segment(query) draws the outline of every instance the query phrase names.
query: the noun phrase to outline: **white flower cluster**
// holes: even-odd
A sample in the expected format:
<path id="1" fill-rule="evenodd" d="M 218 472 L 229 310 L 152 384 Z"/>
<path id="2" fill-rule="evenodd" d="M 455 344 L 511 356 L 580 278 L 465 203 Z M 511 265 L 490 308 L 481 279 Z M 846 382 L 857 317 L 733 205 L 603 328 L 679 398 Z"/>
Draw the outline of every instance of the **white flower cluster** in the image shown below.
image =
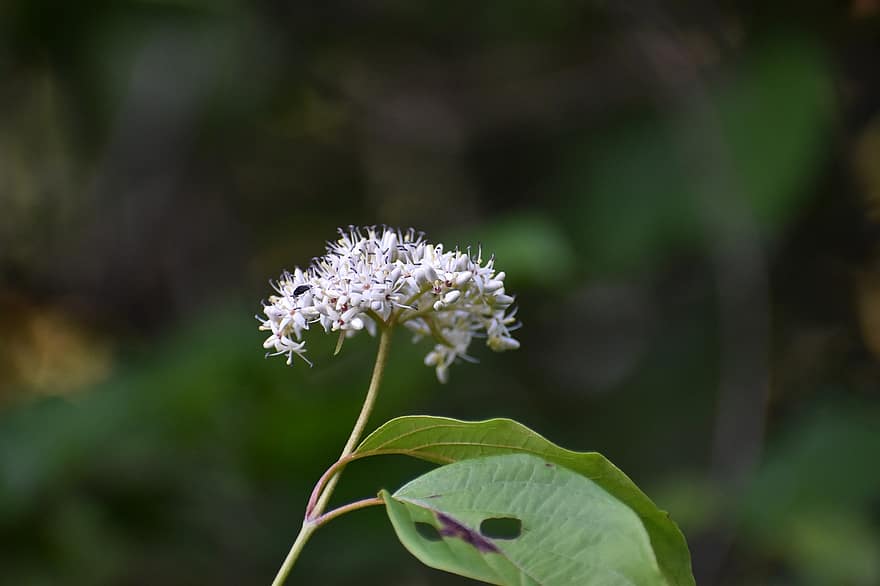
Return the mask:
<path id="1" fill-rule="evenodd" d="M 442 244 L 431 244 L 412 229 L 406 230 L 349 227 L 347 231 L 340 229 L 340 239 L 328 243 L 326 255 L 315 259 L 308 269 L 285 272 L 273 287 L 276 293 L 264 305 L 260 328 L 271 333 L 264 343 L 271 355 L 285 355 L 290 365 L 295 354 L 306 361 L 303 332 L 317 322 L 326 332 L 340 331 L 341 337 L 365 329 L 374 335 L 377 328 L 402 324 L 416 334 L 416 338 L 429 337 L 437 342 L 425 359 L 426 365 L 434 366 L 440 382 L 447 382 L 449 366 L 459 358 L 472 360 L 467 351 L 473 337 L 485 337 L 489 348 L 495 351 L 515 349 L 520 345 L 510 334 L 515 325 L 514 299 L 504 291 L 505 273 L 494 271 L 494 257 L 483 263 L 480 251 L 474 258 L 469 251 L 445 250 Z"/>

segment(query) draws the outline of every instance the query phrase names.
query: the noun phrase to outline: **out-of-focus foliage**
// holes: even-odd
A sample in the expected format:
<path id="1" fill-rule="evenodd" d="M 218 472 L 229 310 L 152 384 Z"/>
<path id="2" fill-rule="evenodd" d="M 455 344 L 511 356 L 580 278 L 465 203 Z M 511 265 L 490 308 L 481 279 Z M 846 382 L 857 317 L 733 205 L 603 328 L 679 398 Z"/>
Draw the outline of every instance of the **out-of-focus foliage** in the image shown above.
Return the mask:
<path id="1" fill-rule="evenodd" d="M 880 6 L 869 0 L 834 3 L 525 3 L 306 3 L 179 0 L 63 3 L 40 0 L 0 2 L 0 584 L 268 584 L 295 535 L 308 491 L 341 447 L 363 394 L 375 348 L 368 339 L 353 340 L 334 358 L 332 339 L 310 338 L 314 369 L 264 361 L 253 315 L 280 269 L 307 264 L 339 225 L 379 223 L 424 228 L 434 240 L 495 252 L 518 299 L 522 349 L 503 356 L 479 351 L 480 365 L 458 364 L 448 385 L 440 388 L 405 335 L 396 336 L 375 423 L 403 413 L 433 413 L 467 419 L 511 416 L 572 449 L 602 451 L 680 521 L 691 545 L 698 584 L 875 584 L 880 579 L 877 454 L 880 306 L 878 191 L 880 107 Z M 424 568 L 402 550 L 381 510 L 366 510 L 335 521 L 316 535 L 291 578 L 292 583 L 433 585 L 469 583 Z M 426 468 L 403 459 L 350 465 L 336 498 L 341 503 L 395 488 Z"/>
<path id="2" fill-rule="evenodd" d="M 808 191 L 804 188 L 815 179 L 816 165 L 826 140 L 832 104 L 831 83 L 824 55 L 808 42 L 784 40 L 765 46 L 744 61 L 741 71 L 701 89 L 692 99 L 709 111 L 696 108 L 671 115 L 667 111 L 626 120 L 599 139 L 590 136 L 567 164 L 565 184 L 574 213 L 568 216 L 589 265 L 607 270 L 638 269 L 661 261 L 666 254 L 694 246 L 694 240 L 713 239 L 712 216 L 723 214 L 726 194 L 735 194 L 725 205 L 735 208 L 740 206 L 771 235 L 782 229 Z M 694 149 L 720 150 L 730 168 L 713 170 L 695 165 Z"/>

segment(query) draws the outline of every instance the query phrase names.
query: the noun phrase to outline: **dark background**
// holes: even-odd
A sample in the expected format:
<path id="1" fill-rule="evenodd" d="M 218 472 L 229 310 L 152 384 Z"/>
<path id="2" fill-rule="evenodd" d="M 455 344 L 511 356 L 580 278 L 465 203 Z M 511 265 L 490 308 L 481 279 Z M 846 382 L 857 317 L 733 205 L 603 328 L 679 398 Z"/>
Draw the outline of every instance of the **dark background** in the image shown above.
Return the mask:
<path id="1" fill-rule="evenodd" d="M 376 342 L 362 334 L 332 358 L 333 336 L 310 336 L 312 368 L 264 359 L 255 314 L 278 272 L 318 256 L 339 225 L 380 223 L 417 227 L 447 245 L 477 243 L 496 254 L 520 308 L 522 349 L 501 355 L 477 349 L 482 364 L 456 364 L 445 387 L 421 361 L 427 349 L 398 334 L 374 425 L 399 414 L 426 413 L 464 418 L 514 417 L 568 448 L 603 451 L 673 515 L 688 536 L 700 585 L 880 584 L 880 372 L 880 1 L 837 2 L 481 2 L 372 1 L 312 3 L 226 0 L 102 1 L 1 0 L 0 5 L 0 583 L 11 585 L 269 584 L 297 532 L 308 491 L 342 446 L 366 388 Z M 422 567 L 399 545 L 381 508 L 339 519 L 316 534 L 291 577 L 290 584 L 464 585 L 470 582 Z M 335 499 L 340 503 L 397 487 L 427 466 L 392 458 L 350 466 Z"/>

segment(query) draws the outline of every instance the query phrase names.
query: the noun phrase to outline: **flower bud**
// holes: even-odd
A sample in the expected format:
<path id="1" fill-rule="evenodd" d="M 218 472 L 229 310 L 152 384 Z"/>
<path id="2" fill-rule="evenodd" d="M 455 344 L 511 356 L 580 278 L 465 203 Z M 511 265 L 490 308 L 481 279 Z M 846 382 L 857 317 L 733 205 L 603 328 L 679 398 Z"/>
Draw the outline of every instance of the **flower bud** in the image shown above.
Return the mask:
<path id="1" fill-rule="evenodd" d="M 456 277 L 454 282 L 457 287 L 462 287 L 472 279 L 473 275 L 472 271 L 464 271 L 459 273 Z"/>
<path id="2" fill-rule="evenodd" d="M 510 305 L 514 302 L 514 298 L 508 295 L 504 294 L 494 296 L 495 305 L 501 307 L 505 307 Z"/>
<path id="3" fill-rule="evenodd" d="M 508 336 L 490 336 L 487 342 L 487 346 L 494 351 L 498 352 L 508 350 L 514 350 L 520 348 L 520 342 Z"/>
<path id="4" fill-rule="evenodd" d="M 461 295 L 461 291 L 457 290 L 452 290 L 445 294 L 443 298 L 444 304 L 451 304 L 458 300 Z"/>

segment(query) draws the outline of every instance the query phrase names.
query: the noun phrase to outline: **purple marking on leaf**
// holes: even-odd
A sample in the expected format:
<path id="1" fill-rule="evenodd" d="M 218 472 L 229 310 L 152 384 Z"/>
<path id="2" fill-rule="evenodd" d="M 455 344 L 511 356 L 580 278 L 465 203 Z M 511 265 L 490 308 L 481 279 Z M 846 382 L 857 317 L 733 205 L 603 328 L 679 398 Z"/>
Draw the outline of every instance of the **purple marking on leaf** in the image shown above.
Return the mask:
<path id="1" fill-rule="evenodd" d="M 481 536 L 479 533 L 466 527 L 452 518 L 442 513 L 438 512 L 437 517 L 442 525 L 439 531 L 442 536 L 447 537 L 460 538 L 467 543 L 474 546 L 477 550 L 483 553 L 499 553 L 498 548 L 490 541 Z"/>

